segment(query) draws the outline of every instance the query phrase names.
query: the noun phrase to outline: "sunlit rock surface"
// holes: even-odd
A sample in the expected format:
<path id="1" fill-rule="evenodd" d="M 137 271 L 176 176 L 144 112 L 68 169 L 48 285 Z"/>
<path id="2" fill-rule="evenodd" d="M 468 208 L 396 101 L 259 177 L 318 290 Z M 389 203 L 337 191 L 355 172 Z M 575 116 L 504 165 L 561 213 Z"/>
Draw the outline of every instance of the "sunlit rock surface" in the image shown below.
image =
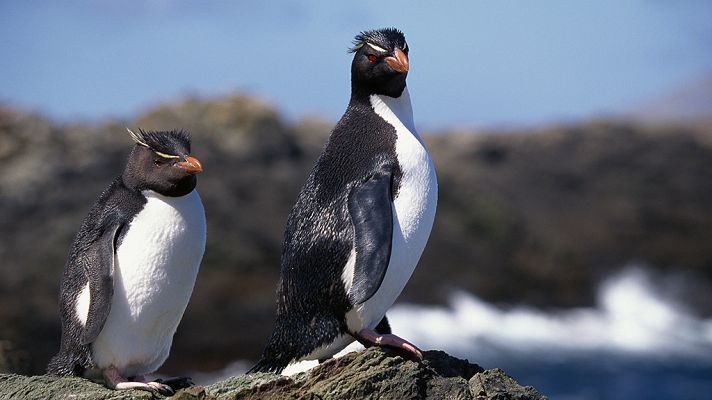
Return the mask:
<path id="1" fill-rule="evenodd" d="M 328 361 L 306 372 L 289 377 L 267 373 L 260 373 L 236 376 L 204 387 L 197 386 L 178 391 L 171 399 L 203 399 L 210 400 L 247 399 L 455 399 L 467 400 L 504 399 L 532 400 L 546 399 L 530 387 L 524 387 L 520 385 L 500 369 L 484 370 L 478 365 L 450 356 L 442 351 L 425 351 L 423 361 L 405 360 L 394 351 L 373 348 Z M 49 376 L 27 376 L 6 374 L 0 376 L 0 398 L 43 399 L 62 399 L 74 397 L 91 400 L 120 400 L 161 398 L 157 394 L 141 391 L 115 391 L 81 378 L 60 378 Z"/>

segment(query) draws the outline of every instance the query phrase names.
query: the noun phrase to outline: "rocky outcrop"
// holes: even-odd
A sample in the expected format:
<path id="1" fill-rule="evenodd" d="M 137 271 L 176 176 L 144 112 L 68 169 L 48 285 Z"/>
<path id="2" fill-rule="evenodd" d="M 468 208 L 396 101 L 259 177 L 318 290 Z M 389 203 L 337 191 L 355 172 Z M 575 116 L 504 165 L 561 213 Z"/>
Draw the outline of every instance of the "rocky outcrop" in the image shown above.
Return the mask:
<path id="1" fill-rule="evenodd" d="M 633 260 L 646 261 L 655 272 L 650 281 L 663 297 L 676 299 L 702 316 L 712 316 L 712 245 L 712 184 L 712 125 L 643 126 L 621 121 L 601 122 L 505 132 L 442 132 L 433 136 L 423 132 L 438 173 L 439 189 L 438 212 L 426 250 L 399 301 L 417 304 L 448 304 L 454 289 L 466 291 L 490 303 L 555 309 L 595 307 L 598 284 Z M 0 337 L 0 341 L 11 342 L 14 349 L 4 353 L 0 343 L 0 373 L 41 374 L 59 346 L 60 328 L 58 297 L 60 276 L 75 232 L 98 195 L 123 168 L 131 143 L 124 127 L 155 129 L 187 129 L 193 136 L 193 151 L 206 169 L 199 177 L 198 189 L 206 209 L 208 228 L 206 250 L 196 286 L 162 372 L 175 376 L 191 370 L 215 371 L 236 359 L 257 359 L 274 324 L 275 301 L 285 220 L 333 124 L 313 120 L 294 122 L 282 118 L 270 105 L 242 95 L 212 99 L 189 99 L 160 105 L 131 120 L 62 123 L 0 105 Z"/>
<path id="2" fill-rule="evenodd" d="M 450 399 L 470 400 L 546 399 L 530 387 L 524 387 L 520 385 L 500 369 L 485 370 L 476 364 L 452 357 L 441 351 L 426 351 L 424 361 L 407 360 L 390 350 L 372 348 L 361 352 L 351 353 L 341 358 L 330 360 L 307 372 L 288 377 L 267 373 L 239 375 L 205 387 L 197 386 L 178 391 L 171 399 L 187 400 L 192 399 L 217 400 L 250 399 Z M 109 400 L 150 399 L 161 398 L 156 394 L 139 391 L 114 391 L 82 378 L 60 378 L 49 376 L 0 375 L 0 399 L 61 399 L 75 397 L 91 400 Z"/>

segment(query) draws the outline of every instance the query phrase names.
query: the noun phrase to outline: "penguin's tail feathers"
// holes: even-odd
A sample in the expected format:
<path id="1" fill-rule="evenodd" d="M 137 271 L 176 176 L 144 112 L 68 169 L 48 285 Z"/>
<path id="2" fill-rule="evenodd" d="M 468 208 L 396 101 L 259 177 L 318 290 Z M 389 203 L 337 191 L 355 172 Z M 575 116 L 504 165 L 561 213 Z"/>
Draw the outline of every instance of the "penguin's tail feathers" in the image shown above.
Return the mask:
<path id="1" fill-rule="evenodd" d="M 47 367 L 47 373 L 53 375 L 65 377 L 68 376 L 80 376 L 87 369 L 91 367 L 91 362 L 85 354 L 76 354 L 60 352 L 51 359 Z"/>
<path id="2" fill-rule="evenodd" d="M 284 362 L 274 359 L 267 358 L 263 358 L 255 364 L 247 373 L 268 372 L 279 374 L 285 369 L 289 362 Z"/>
<path id="3" fill-rule="evenodd" d="M 292 362 L 296 362 L 308 356 L 313 350 L 333 342 L 335 338 L 344 332 L 338 319 L 332 313 L 310 313 L 306 316 L 301 314 L 293 315 L 278 315 L 273 332 L 263 353 L 260 361 L 247 372 L 271 372 L 279 374 Z"/>
<path id="4" fill-rule="evenodd" d="M 75 372 L 74 363 L 66 355 L 62 354 L 56 354 L 50 361 L 47 367 L 47 373 L 51 375 L 62 376 L 75 376 Z"/>

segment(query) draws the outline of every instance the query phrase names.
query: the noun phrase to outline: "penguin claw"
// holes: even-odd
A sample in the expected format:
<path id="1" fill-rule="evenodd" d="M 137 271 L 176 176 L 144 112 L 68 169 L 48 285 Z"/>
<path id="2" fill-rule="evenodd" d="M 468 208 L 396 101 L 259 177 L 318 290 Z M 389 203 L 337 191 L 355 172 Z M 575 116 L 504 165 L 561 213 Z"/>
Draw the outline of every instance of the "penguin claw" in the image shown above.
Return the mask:
<path id="1" fill-rule="evenodd" d="M 166 385 L 176 391 L 180 389 L 187 388 L 195 385 L 191 378 L 186 376 L 182 376 L 180 377 L 176 377 L 156 379 L 155 382 Z"/>
<path id="2" fill-rule="evenodd" d="M 417 347 L 410 343 L 406 341 L 404 341 L 400 348 L 410 353 L 416 357 L 417 359 L 422 361 L 424 357 L 423 356 L 422 352 Z"/>
<path id="3" fill-rule="evenodd" d="M 170 386 L 158 381 L 147 381 L 142 375 L 131 378 L 134 380 L 128 380 L 121 376 L 116 368 L 112 367 L 104 370 L 103 373 L 106 386 L 112 389 L 119 390 L 127 390 L 134 389 L 147 391 L 164 395 L 171 395 L 175 393 L 174 389 Z"/>
<path id="4" fill-rule="evenodd" d="M 393 334 L 380 334 L 374 330 L 370 329 L 362 329 L 356 336 L 359 341 L 367 347 L 374 345 L 381 347 L 389 347 L 403 350 L 408 354 L 413 356 L 418 360 L 423 360 L 423 355 L 419 348 L 413 344 Z"/>
<path id="5" fill-rule="evenodd" d="M 175 393 L 175 392 L 171 386 L 155 381 L 151 382 L 147 382 L 146 384 L 162 395 L 171 395 Z"/>

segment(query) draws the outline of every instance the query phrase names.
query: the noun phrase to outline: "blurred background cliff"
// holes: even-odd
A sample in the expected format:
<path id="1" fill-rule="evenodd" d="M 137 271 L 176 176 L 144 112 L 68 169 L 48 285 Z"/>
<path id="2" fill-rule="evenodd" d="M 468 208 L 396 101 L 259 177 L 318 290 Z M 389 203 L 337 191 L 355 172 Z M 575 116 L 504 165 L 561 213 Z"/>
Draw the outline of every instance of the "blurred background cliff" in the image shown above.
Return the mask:
<path id="1" fill-rule="evenodd" d="M 703 2 L 668 3 L 643 1 L 595 6 L 548 1 L 550 8 L 531 5 L 459 4 L 460 9 L 419 8 L 406 2 L 322 6 L 318 2 L 274 4 L 248 3 L 149 2 L 137 4 L 30 1 L 2 3 L 0 15 L 0 207 L 0 370 L 40 374 L 60 340 L 57 297 L 60 276 L 71 240 L 95 198 L 122 169 L 131 144 L 124 127 L 187 130 L 192 133 L 194 153 L 206 167 L 198 182 L 208 218 L 208 245 L 197 284 L 162 374 L 220 371 L 235 360 L 256 360 L 271 329 L 283 226 L 296 195 L 348 99 L 349 41 L 361 29 L 395 25 L 404 31 L 412 49 L 409 82 L 416 123 L 429 148 L 438 171 L 440 194 L 438 213 L 427 249 L 399 301 L 408 305 L 395 321 L 412 316 L 415 332 L 433 332 L 429 344 L 445 348 L 459 329 L 453 319 L 421 318 L 429 310 L 453 310 L 456 296 L 470 296 L 506 316 L 517 310 L 552 316 L 606 307 L 601 288 L 635 264 L 648 295 L 665 302 L 663 309 L 685 316 L 686 326 L 670 325 L 661 332 L 684 331 L 690 335 L 668 339 L 689 345 L 688 353 L 706 353 L 699 367 L 683 371 L 691 394 L 703 387 L 695 377 L 712 373 L 712 85 L 712 6 Z M 520 369 L 519 381 L 563 398 L 611 398 L 610 393 L 581 378 L 567 388 L 530 372 L 541 367 L 540 354 Z M 505 355 L 479 360 L 481 331 L 460 343 L 460 357 L 499 367 Z M 508 329 L 538 332 L 537 318 Z M 598 376 L 597 361 L 585 361 L 589 375 Z M 465 321 L 474 325 L 488 323 L 465 312 Z M 624 379 L 633 391 L 638 384 L 655 384 Z M 664 324 L 669 315 L 649 317 Z"/>

